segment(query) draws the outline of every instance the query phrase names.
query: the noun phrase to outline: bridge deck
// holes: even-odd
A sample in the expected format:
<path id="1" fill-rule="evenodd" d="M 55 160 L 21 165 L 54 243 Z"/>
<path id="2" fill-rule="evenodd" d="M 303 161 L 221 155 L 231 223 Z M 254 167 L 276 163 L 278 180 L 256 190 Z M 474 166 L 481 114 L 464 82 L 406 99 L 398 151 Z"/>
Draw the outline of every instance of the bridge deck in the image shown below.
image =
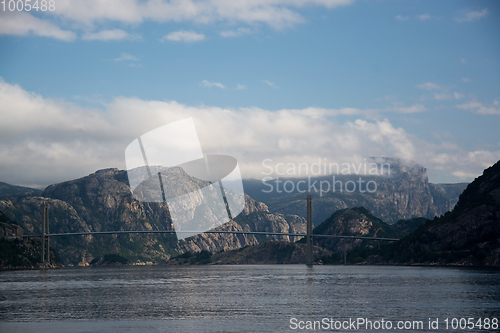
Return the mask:
<path id="1" fill-rule="evenodd" d="M 186 231 L 164 230 L 123 230 L 121 231 L 105 231 L 83 232 L 59 233 L 48 233 L 44 236 L 51 237 L 68 236 L 91 235 L 121 234 L 129 234 L 133 233 L 140 234 L 152 234 L 156 233 L 161 234 L 194 233 L 201 234 L 201 233 L 210 234 L 221 234 L 262 235 L 292 236 L 295 237 L 305 237 L 306 233 L 289 233 L 269 232 L 247 231 L 209 230 L 211 231 Z M 365 239 L 368 240 L 394 241 L 398 241 L 398 238 L 371 237 L 363 236 L 337 235 L 311 234 L 312 237 L 331 238 Z M 41 234 L 36 234 L 32 235 L 23 235 L 24 238 L 35 237 L 41 237 Z"/>

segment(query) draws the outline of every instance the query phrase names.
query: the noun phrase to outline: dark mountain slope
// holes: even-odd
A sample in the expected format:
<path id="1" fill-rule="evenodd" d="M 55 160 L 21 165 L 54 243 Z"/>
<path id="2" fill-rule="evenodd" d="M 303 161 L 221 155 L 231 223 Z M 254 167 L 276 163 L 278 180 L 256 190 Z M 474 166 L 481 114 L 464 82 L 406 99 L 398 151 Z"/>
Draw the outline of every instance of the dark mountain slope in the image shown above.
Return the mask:
<path id="1" fill-rule="evenodd" d="M 29 194 L 38 195 L 43 192 L 42 191 L 37 189 L 21 186 L 12 185 L 4 182 L 0 182 L 0 196 L 24 195 Z"/>
<path id="2" fill-rule="evenodd" d="M 500 161 L 484 171 L 483 175 L 474 180 L 461 195 L 459 200 L 453 211 L 427 222 L 403 240 L 385 247 L 381 256 L 371 258 L 367 262 L 412 263 L 432 263 L 478 265 L 500 265 Z M 363 254 L 357 254 L 366 257 L 367 253 Z"/>
<path id="3" fill-rule="evenodd" d="M 393 227 L 404 232 L 408 234 L 413 232 L 415 231 L 422 225 L 428 221 L 428 219 L 423 217 L 417 217 L 419 218 L 415 218 L 404 220 L 405 219 L 400 220 L 391 226 Z"/>

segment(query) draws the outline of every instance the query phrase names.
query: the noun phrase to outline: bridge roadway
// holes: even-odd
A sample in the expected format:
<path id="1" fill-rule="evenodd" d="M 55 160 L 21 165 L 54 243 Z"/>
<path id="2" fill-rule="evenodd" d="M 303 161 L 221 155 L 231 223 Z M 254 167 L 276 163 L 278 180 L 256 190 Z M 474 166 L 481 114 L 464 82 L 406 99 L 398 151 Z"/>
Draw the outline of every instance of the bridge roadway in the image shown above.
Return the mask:
<path id="1" fill-rule="evenodd" d="M 142 234 L 150 234 L 161 233 L 166 234 L 189 233 L 221 234 L 262 235 L 292 236 L 295 237 L 306 237 L 307 233 L 290 233 L 270 232 L 248 231 L 211 230 L 209 231 L 186 231 L 164 230 L 123 230 L 119 231 L 104 231 L 82 232 L 56 233 L 46 233 L 45 236 L 48 237 L 69 236 L 90 235 L 122 234 L 129 234 L 133 233 Z M 331 238 L 358 239 L 389 241 L 398 241 L 398 238 L 371 237 L 363 236 L 337 235 L 311 234 L 312 237 Z M 41 234 L 35 234 L 31 235 L 23 235 L 24 238 L 35 237 L 41 237 Z"/>

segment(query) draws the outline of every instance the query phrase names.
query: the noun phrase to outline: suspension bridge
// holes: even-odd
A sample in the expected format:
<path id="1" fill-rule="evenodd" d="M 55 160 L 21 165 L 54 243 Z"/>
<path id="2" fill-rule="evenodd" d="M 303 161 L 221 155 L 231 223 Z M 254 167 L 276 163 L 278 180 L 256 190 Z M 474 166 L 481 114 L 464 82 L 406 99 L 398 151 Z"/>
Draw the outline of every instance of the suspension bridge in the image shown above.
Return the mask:
<path id="1" fill-rule="evenodd" d="M 307 198 L 307 216 L 306 233 L 290 233 L 274 232 L 252 231 L 210 230 L 206 231 L 180 230 L 182 231 L 170 230 L 130 230 L 108 231 L 87 231 L 81 232 L 49 233 L 49 213 L 48 206 L 44 203 L 43 208 L 41 234 L 22 235 L 23 238 L 41 237 L 42 250 L 41 255 L 41 259 L 43 263 L 50 262 L 49 248 L 50 244 L 50 237 L 73 236 L 123 234 L 178 234 L 182 233 L 197 234 L 221 234 L 279 236 L 302 237 L 306 237 L 306 265 L 310 266 L 314 263 L 313 252 L 313 238 L 335 238 L 347 240 L 348 239 L 357 239 L 381 241 L 398 241 L 400 238 L 369 237 L 367 236 L 341 235 L 313 234 L 312 211 L 312 200 L 310 194 Z M 346 260 L 346 248 L 344 243 L 344 264 Z"/>

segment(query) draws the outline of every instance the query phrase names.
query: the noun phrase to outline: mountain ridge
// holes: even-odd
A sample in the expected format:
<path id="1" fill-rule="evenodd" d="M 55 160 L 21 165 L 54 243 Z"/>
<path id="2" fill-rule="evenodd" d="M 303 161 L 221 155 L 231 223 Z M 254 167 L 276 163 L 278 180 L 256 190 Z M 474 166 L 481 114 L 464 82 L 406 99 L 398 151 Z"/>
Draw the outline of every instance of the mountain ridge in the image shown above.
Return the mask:
<path id="1" fill-rule="evenodd" d="M 174 230 L 167 204 L 151 202 L 141 202 L 133 198 L 130 190 L 126 171 L 111 168 L 101 170 L 84 177 L 48 186 L 39 196 L 12 196 L 0 199 L 0 210 L 19 222 L 29 233 L 40 233 L 41 207 L 45 202 L 49 207 L 50 232 L 79 232 L 133 230 Z M 178 242 L 175 234 L 114 234 L 112 235 L 91 235 L 71 237 L 65 236 L 51 238 L 51 244 L 57 251 L 64 265 L 87 265 L 94 259 L 108 253 L 116 253 L 132 261 L 163 261 L 178 253 L 206 250 L 213 252 L 238 248 L 260 242 L 254 235 L 214 234 L 203 234 Z M 226 230 L 250 231 L 259 228 L 274 232 L 305 232 L 305 220 L 297 216 L 286 216 L 282 214 L 270 213 L 266 205 L 257 202 L 247 196 L 245 209 L 240 218 L 240 224 L 232 220 L 219 228 Z M 284 236 L 269 236 L 264 240 L 284 240 Z"/>
<path id="2" fill-rule="evenodd" d="M 392 158 L 381 158 L 381 160 L 391 164 L 391 175 L 368 176 L 344 175 L 317 176 L 309 178 L 281 178 L 264 181 L 260 180 L 244 180 L 245 192 L 255 199 L 267 204 L 272 212 L 297 215 L 306 218 L 306 209 L 302 202 L 304 194 L 298 192 L 296 184 L 303 181 L 307 188 L 312 183 L 316 182 L 316 191 L 312 190 L 313 204 L 313 223 L 317 225 L 329 217 L 334 210 L 364 206 L 389 224 L 395 223 L 399 220 L 420 217 L 433 218 L 441 215 L 451 210 L 458 199 L 458 195 L 465 189 L 467 183 L 447 184 L 435 184 L 429 183 L 426 168 L 414 162 Z M 345 186 L 350 182 L 357 183 L 361 179 L 365 185 L 370 181 L 377 183 L 377 191 L 370 193 L 359 187 L 354 192 L 336 185 L 328 186 L 329 191 L 321 192 L 318 188 L 321 181 L 331 184 L 339 182 Z M 284 191 L 282 187 L 286 181 L 293 185 L 293 191 Z M 278 187 L 280 181 L 282 188 Z"/>

